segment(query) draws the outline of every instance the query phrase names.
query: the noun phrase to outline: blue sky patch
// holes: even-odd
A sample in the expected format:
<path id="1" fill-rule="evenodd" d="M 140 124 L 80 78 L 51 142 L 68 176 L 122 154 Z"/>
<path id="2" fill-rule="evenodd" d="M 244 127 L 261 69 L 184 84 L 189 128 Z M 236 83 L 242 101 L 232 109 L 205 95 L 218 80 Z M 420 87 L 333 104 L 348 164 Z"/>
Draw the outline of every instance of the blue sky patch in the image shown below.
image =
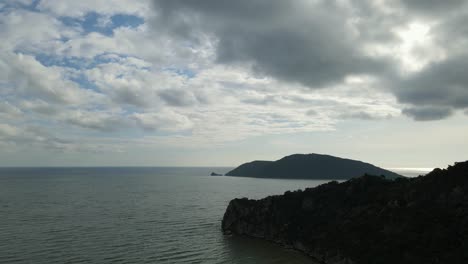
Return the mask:
<path id="1" fill-rule="evenodd" d="M 72 78 L 70 78 L 70 80 L 80 85 L 80 87 L 87 89 L 93 90 L 94 91 L 99 92 L 99 89 L 95 83 L 91 81 L 83 74 L 79 74 L 79 75 Z"/>
<path id="2" fill-rule="evenodd" d="M 17 51 L 17 53 L 28 54 L 34 56 L 36 60 L 46 67 L 57 66 L 70 68 L 77 69 L 90 69 L 95 67 L 101 64 L 112 63 L 118 63 L 120 59 L 131 57 L 123 54 L 111 53 L 106 53 L 100 54 L 96 56 L 91 59 L 82 58 L 78 57 L 64 57 L 51 54 L 42 53 L 38 54 L 32 54 L 26 51 Z M 144 67 L 141 69 L 145 69 L 148 67 Z"/>
<path id="3" fill-rule="evenodd" d="M 38 11 L 37 8 L 37 6 L 40 1 L 41 0 L 36 0 L 29 4 L 30 5 L 20 2 L 21 1 L 16 2 L 12 1 L 6 2 L 7 3 L 0 3 L 0 8 L 1 6 L 2 4 L 4 5 L 2 9 L 1 7 L 0 10 L 0 13 L 6 11 L 10 9 L 15 9 L 19 8 L 24 9 L 31 11 Z"/>
<path id="4" fill-rule="evenodd" d="M 118 14 L 111 17 L 112 22 L 114 26 L 114 28 L 121 27 L 128 27 L 135 28 L 143 24 L 144 23 L 144 19 L 140 17 L 132 15 Z"/>
<path id="5" fill-rule="evenodd" d="M 60 20 L 64 25 L 72 27 L 79 27 L 83 29 L 83 34 L 87 34 L 92 32 L 96 32 L 108 36 L 112 36 L 114 29 L 121 27 L 127 27 L 134 28 L 144 23 L 144 19 L 140 17 L 132 15 L 117 14 L 110 17 L 105 16 L 95 12 L 89 12 L 83 18 L 69 17 L 61 17 Z"/>
<path id="6" fill-rule="evenodd" d="M 63 57 L 42 53 L 40 54 L 35 55 L 35 59 L 41 63 L 43 65 L 47 67 L 56 66 L 78 69 L 90 68 L 90 64 L 88 60 L 83 58 L 75 57 Z"/>

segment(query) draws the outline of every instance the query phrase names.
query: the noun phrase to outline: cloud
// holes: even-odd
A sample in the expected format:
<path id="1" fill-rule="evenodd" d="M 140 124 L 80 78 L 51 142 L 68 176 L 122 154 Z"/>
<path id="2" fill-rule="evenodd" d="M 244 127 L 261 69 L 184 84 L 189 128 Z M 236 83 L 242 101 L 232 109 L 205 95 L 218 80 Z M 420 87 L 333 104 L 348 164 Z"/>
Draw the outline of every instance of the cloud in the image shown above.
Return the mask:
<path id="1" fill-rule="evenodd" d="M 7 54 L 0 55 L 0 77 L 8 83 L 8 87 L 13 93 L 28 97 L 34 97 L 49 102 L 60 104 L 66 104 L 71 103 L 78 104 L 93 101 L 94 94 L 87 90 L 80 89 L 76 83 L 69 80 L 65 77 L 66 73 L 61 67 L 46 67 L 37 61 L 33 56 L 22 54 Z"/>
<path id="2" fill-rule="evenodd" d="M 101 138 L 96 142 L 90 138 L 76 140 L 72 138 L 64 138 L 58 137 L 51 133 L 46 128 L 35 126 L 18 126 L 2 123 L 0 123 L 0 144 L 6 147 L 10 150 L 16 148 L 25 151 L 29 151 L 33 148 L 38 148 L 42 150 L 67 153 L 76 152 L 99 153 L 122 152 L 122 146 L 113 142 L 113 144 L 105 144 L 105 139 Z"/>
<path id="3" fill-rule="evenodd" d="M 181 89 L 184 85 L 185 77 L 175 75 L 169 72 L 153 70 L 150 64 L 140 60 L 132 58 L 127 58 L 120 60 L 100 64 L 93 68 L 85 71 L 85 74 L 88 80 L 94 83 L 99 90 L 107 95 L 110 99 L 116 103 L 142 108 L 155 107 L 165 101 L 170 105 L 174 105 L 188 103 L 191 93 L 190 91 L 185 91 Z"/>
<path id="4" fill-rule="evenodd" d="M 46 11 L 58 16 L 64 16 L 81 17 L 90 12 L 94 12 L 109 15 L 121 13 L 122 14 L 134 14 L 144 16 L 147 12 L 147 8 L 148 2 L 145 0 L 136 1 L 128 0 L 112 0 L 103 2 L 103 1 L 86 0 L 76 1 L 47 0 L 43 0 L 38 2 L 37 8 L 42 11 Z"/>
<path id="5" fill-rule="evenodd" d="M 418 107 L 436 106 L 457 109 L 466 109 L 465 96 L 468 85 L 460 69 L 466 69 L 468 33 L 461 25 L 468 20 L 468 6 L 465 1 L 455 0 L 442 3 L 437 1 L 352 1 L 346 2 L 312 1 L 297 1 L 287 4 L 282 1 L 174 1 L 154 0 L 154 7 L 158 17 L 153 23 L 153 28 L 158 31 L 163 25 L 172 36 L 189 42 L 195 46 L 205 42 L 211 42 L 216 51 L 216 63 L 247 66 L 253 74 L 268 76 L 287 83 L 298 83 L 311 88 L 328 88 L 345 83 L 350 76 L 370 76 L 376 79 L 375 89 L 386 87 L 404 105 Z M 246 103 L 264 104 L 277 98 L 266 97 L 262 99 L 245 99 Z"/>
<path id="6" fill-rule="evenodd" d="M 432 16 L 455 11 L 462 9 L 466 5 L 466 1 L 462 0 L 450 0 L 446 1 L 428 0 L 401 0 L 404 6 L 409 9 L 413 12 L 420 13 Z"/>
<path id="7" fill-rule="evenodd" d="M 440 120 L 448 117 L 452 115 L 453 114 L 453 110 L 449 107 L 432 107 L 428 106 L 430 107 L 420 107 L 406 108 L 402 110 L 402 113 L 410 117 L 411 117 L 417 121 L 427 121 Z"/>
<path id="8" fill-rule="evenodd" d="M 133 115 L 133 119 L 137 122 L 137 124 L 146 130 L 153 131 L 159 131 L 180 132 L 188 130 L 192 128 L 193 124 L 189 118 L 183 115 L 173 111 L 167 110 L 161 110 L 163 111 L 144 113 L 138 113 Z"/>
<path id="9" fill-rule="evenodd" d="M 468 54 L 465 56 L 455 57 L 436 63 L 430 65 L 420 72 L 414 74 L 403 80 L 395 91 L 400 102 L 411 104 L 417 106 L 426 106 L 447 107 L 457 109 L 463 109 L 468 107 L 468 76 L 465 71 L 468 67 Z"/>
<path id="10" fill-rule="evenodd" d="M 426 21 L 429 29 L 427 35 L 432 41 L 430 48 L 422 55 L 429 57 L 436 55 L 435 60 L 431 61 L 419 70 L 407 75 L 392 80 L 392 90 L 400 102 L 408 106 L 402 112 L 418 121 L 439 120 L 450 116 L 457 110 L 463 110 L 468 108 L 468 78 L 464 70 L 468 67 L 468 52 L 466 48 L 468 41 L 468 32 L 463 25 L 468 22 L 468 6 L 466 1 L 453 0 L 444 2 L 436 1 L 403 1 L 410 14 L 417 18 L 419 15 L 423 16 L 422 21 Z M 413 50 L 421 50 L 421 45 L 415 45 Z"/>
<path id="11" fill-rule="evenodd" d="M 328 84 L 342 81 L 347 75 L 356 74 L 380 74 L 389 70 L 390 65 L 387 60 L 366 54 L 361 48 L 362 40 L 351 25 L 351 18 L 352 10 L 343 5 L 319 1 L 311 3 L 300 1 L 289 3 L 282 1 L 223 1 L 155 1 L 156 10 L 160 15 L 160 19 L 153 23 L 162 23 L 171 28 L 173 34 L 183 36 L 196 42 L 203 36 L 207 34 L 212 35 L 216 39 L 217 61 L 221 63 L 242 63 L 246 65 L 252 65 L 253 70 L 288 82 L 298 82 L 313 88 L 318 88 Z"/>
<path id="12" fill-rule="evenodd" d="M 59 108 L 42 100 L 37 99 L 35 100 L 25 100 L 21 102 L 20 103 L 20 107 L 24 110 L 28 111 L 32 111 L 34 113 L 38 113 L 44 115 L 51 116 L 55 115 L 59 112 Z"/>
<path id="13" fill-rule="evenodd" d="M 111 132 L 120 130 L 124 130 L 130 126 L 127 120 L 118 114 L 107 113 L 92 111 L 94 112 L 86 111 L 77 111 L 70 111 L 66 112 L 61 115 L 61 119 L 70 124 L 83 128 L 101 131 L 102 132 Z"/>
<path id="14" fill-rule="evenodd" d="M 459 11 L 445 18 L 439 18 L 436 24 L 431 29 L 435 38 L 437 45 L 447 52 L 452 58 L 459 55 L 466 56 L 466 46 L 468 42 L 468 29 L 460 25 L 468 24 L 468 4 L 466 6 L 456 10 Z"/>
<path id="15" fill-rule="evenodd" d="M 179 89 L 166 89 L 159 92 L 158 95 L 162 98 L 164 102 L 168 104 L 168 105 L 181 107 L 186 106 L 190 106 L 195 105 L 198 101 L 196 97 L 190 92 L 185 90 Z"/>
<path id="16" fill-rule="evenodd" d="M 355 111 L 357 112 L 340 113 L 338 116 L 339 118 L 344 119 L 349 119 L 368 120 L 376 120 L 389 118 L 393 117 L 391 115 L 383 116 L 376 115 L 371 112 L 359 111 Z"/>
<path id="17" fill-rule="evenodd" d="M 3 144 L 22 147 L 29 146 L 38 146 L 45 147 L 50 149 L 54 148 L 55 149 L 59 148 L 59 146 L 64 146 L 71 142 L 57 138 L 51 135 L 47 132 L 40 128 L 31 126 L 27 127 L 22 127 L 3 123 L 0 123 L 0 142 Z"/>
<path id="18" fill-rule="evenodd" d="M 4 138 L 5 137 L 12 137 L 17 135 L 18 133 L 18 129 L 15 127 L 8 124 L 1 124 L 0 122 L 0 137 Z"/>
<path id="19" fill-rule="evenodd" d="M 17 118 L 22 114 L 22 112 L 19 108 L 12 104 L 7 101 L 3 101 L 5 102 L 0 102 L 0 116 L 4 118 L 10 118 L 8 119 Z"/>
<path id="20" fill-rule="evenodd" d="M 282 1 L 278 0 L 240 1 L 215 0 L 189 1 L 172 0 L 134 1 L 70 1 L 43 0 L 39 1 L 3 1 L 0 7 L 0 52 L 0 117 L 12 143 L 35 142 L 36 146 L 78 150 L 77 142 L 88 142 L 90 135 L 109 136 L 117 141 L 124 137 L 156 138 L 172 144 L 220 144 L 268 135 L 303 133 L 340 129 L 339 123 L 384 120 L 403 114 L 417 120 L 440 120 L 468 108 L 468 80 L 464 71 L 468 66 L 468 30 L 462 26 L 468 23 L 468 10 L 465 1 L 389 1 Z M 137 23 L 131 24 L 125 19 L 137 19 Z M 17 135 L 11 135 L 14 127 Z"/>

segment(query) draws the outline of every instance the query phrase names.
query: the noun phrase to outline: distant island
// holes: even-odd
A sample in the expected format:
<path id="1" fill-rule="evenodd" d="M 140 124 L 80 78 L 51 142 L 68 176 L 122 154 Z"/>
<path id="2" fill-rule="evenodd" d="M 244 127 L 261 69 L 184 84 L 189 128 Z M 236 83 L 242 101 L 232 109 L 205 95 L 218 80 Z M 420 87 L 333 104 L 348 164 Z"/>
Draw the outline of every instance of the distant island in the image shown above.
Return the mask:
<path id="1" fill-rule="evenodd" d="M 319 263 L 326 264 L 350 264 L 373 263 L 385 264 L 406 263 L 468 263 L 468 161 L 458 163 L 445 169 L 436 169 L 425 176 L 414 178 L 399 178 L 392 180 L 367 175 L 340 183 L 335 181 L 302 191 L 287 192 L 282 195 L 272 196 L 259 200 L 235 199 L 230 202 L 222 221 L 222 229 L 225 234 L 236 234 L 265 239 L 306 253 Z"/>
<path id="2" fill-rule="evenodd" d="M 211 172 L 210 176 L 223 176 L 223 174 L 215 173 L 216 172 Z"/>
<path id="3" fill-rule="evenodd" d="M 315 179 L 327 179 L 346 180 L 366 174 L 384 176 L 390 179 L 397 178 L 402 176 L 391 171 L 380 168 L 368 163 L 354 160 L 341 158 L 328 155 L 316 154 L 294 154 L 275 161 L 255 161 L 243 164 L 227 173 L 226 176 L 238 176 L 262 178 Z"/>

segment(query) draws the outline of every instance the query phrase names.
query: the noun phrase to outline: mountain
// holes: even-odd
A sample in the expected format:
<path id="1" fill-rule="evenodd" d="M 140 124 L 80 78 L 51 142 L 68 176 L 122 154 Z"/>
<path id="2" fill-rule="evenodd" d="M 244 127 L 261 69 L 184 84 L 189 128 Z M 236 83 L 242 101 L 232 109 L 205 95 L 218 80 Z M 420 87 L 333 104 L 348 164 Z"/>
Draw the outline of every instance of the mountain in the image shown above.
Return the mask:
<path id="1" fill-rule="evenodd" d="M 236 199 L 230 201 L 222 221 L 222 229 L 225 234 L 235 234 L 265 239 L 306 253 L 319 263 L 328 264 L 359 264 L 376 263 L 383 264 L 406 263 L 468 263 L 468 161 L 458 163 L 443 170 L 437 168 L 425 176 L 414 178 L 401 178 L 390 180 L 375 176 L 364 176 L 339 183 L 335 181 L 302 191 L 287 192 L 282 195 L 272 196 L 260 200 Z"/>
<path id="2" fill-rule="evenodd" d="M 366 174 L 378 175 L 382 175 L 388 178 L 397 178 L 402 176 L 395 173 L 375 166 L 371 164 L 359 161 L 341 158 L 328 155 L 316 154 L 294 154 L 275 161 L 255 161 L 243 164 L 227 173 L 226 176 L 238 176 L 264 178 L 287 178 L 310 179 L 348 179 Z"/>

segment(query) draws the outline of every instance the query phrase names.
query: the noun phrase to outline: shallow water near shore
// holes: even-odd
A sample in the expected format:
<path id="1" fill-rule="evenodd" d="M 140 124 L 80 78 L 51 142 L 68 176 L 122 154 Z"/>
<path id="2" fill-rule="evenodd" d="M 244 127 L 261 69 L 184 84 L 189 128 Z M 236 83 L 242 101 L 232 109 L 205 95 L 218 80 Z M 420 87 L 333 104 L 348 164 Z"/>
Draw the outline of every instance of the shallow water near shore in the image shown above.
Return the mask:
<path id="1" fill-rule="evenodd" d="M 15 169 L 1 168 L 0 173 L 0 256 L 0 263 L 312 263 L 311 259 L 296 251 L 284 249 L 277 245 L 261 240 L 222 235 L 220 228 L 222 218 L 229 201 L 234 198 L 245 197 L 257 199 L 291 190 L 313 187 L 326 182 L 318 180 L 289 180 L 207 176 L 212 171 L 226 173 L 230 168 L 37 168 Z"/>

